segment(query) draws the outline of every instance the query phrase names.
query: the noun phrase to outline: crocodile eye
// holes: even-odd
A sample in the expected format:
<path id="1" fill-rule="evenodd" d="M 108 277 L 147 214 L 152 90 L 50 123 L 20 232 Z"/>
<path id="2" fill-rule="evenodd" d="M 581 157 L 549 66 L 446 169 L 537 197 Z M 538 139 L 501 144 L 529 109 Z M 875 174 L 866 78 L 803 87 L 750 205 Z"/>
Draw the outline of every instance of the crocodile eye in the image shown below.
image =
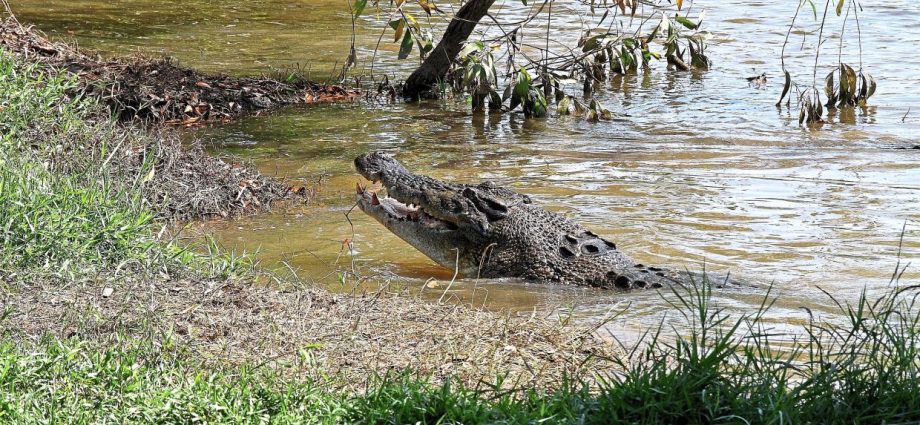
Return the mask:
<path id="1" fill-rule="evenodd" d="M 458 214 L 463 212 L 464 209 L 460 202 L 450 199 L 442 199 L 442 206 L 446 209 Z"/>
<path id="2" fill-rule="evenodd" d="M 618 288 L 624 289 L 628 289 L 630 286 L 630 281 L 628 277 L 624 275 L 619 275 L 614 281 L 614 286 Z"/>
<path id="3" fill-rule="evenodd" d="M 564 237 L 569 243 L 573 244 L 577 244 L 578 240 L 578 239 L 571 235 L 566 234 Z"/>

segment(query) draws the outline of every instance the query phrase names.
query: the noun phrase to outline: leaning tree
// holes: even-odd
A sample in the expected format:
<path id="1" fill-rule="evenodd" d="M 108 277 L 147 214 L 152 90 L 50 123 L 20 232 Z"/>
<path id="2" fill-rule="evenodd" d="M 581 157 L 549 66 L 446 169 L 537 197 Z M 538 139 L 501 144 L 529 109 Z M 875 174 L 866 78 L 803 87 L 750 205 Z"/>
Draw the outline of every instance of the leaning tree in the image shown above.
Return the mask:
<path id="1" fill-rule="evenodd" d="M 520 107 L 527 116 L 541 116 L 547 112 L 548 99 L 555 99 L 557 113 L 582 115 L 592 120 L 603 119 L 612 115 L 590 95 L 599 84 L 612 78 L 649 70 L 656 62 L 678 71 L 707 70 L 711 64 L 706 52 L 709 33 L 701 28 L 705 18 L 704 10 L 694 10 L 691 0 L 545 0 L 537 2 L 525 0 L 467 0 L 453 13 L 444 12 L 433 0 L 354 0 L 352 11 L 355 18 L 375 7 L 379 16 L 387 16 L 387 28 L 393 31 L 395 43 L 399 43 L 398 59 L 406 59 L 417 50 L 421 63 L 403 84 L 403 95 L 408 98 L 437 97 L 450 93 L 461 93 L 469 97 L 473 110 L 508 111 Z M 875 79 L 839 60 L 839 65 L 825 78 L 826 108 L 862 106 L 875 90 Z M 795 83 L 782 62 L 785 81 L 783 95 L 795 91 L 801 113 L 800 121 L 821 121 L 822 110 L 815 77 L 811 87 Z M 828 0 L 817 32 L 815 74 L 818 68 L 817 56 L 825 39 L 824 28 L 829 8 L 842 17 L 841 44 L 848 17 L 852 14 L 858 27 L 858 13 L 862 8 L 858 0 Z M 577 16 L 581 26 L 567 40 L 554 21 L 561 13 Z M 435 47 L 431 34 L 434 18 L 442 18 L 443 34 Z M 816 22 L 819 15 L 813 0 L 799 0 L 790 30 L 804 5 L 810 5 Z M 577 96 L 567 92 L 574 85 L 582 88 L 585 95 Z M 348 64 L 355 63 L 353 47 Z M 419 16 L 427 17 L 428 24 L 423 25 Z"/>
<path id="2" fill-rule="evenodd" d="M 411 99 L 441 95 L 448 89 L 467 93 L 472 99 L 474 109 L 499 108 L 510 99 L 509 110 L 522 106 L 526 114 L 539 115 L 545 112 L 547 97 L 554 93 L 566 111 L 585 111 L 596 118 L 606 116 L 605 110 L 599 105 L 582 105 L 580 101 L 557 90 L 560 82 L 580 81 L 589 92 L 599 82 L 613 75 L 622 75 L 648 68 L 653 61 L 665 58 L 668 65 L 684 70 L 693 68 L 706 69 L 710 63 L 705 53 L 707 32 L 699 30 L 703 17 L 701 12 L 691 17 L 691 2 L 654 0 L 575 0 L 564 3 L 547 0 L 535 3 L 521 0 L 510 5 L 497 5 L 495 0 L 468 0 L 452 14 L 445 13 L 431 0 L 397 0 L 383 1 L 355 0 L 352 10 L 356 17 L 367 12 L 368 7 L 377 8 L 379 16 L 389 16 L 388 26 L 394 33 L 394 42 L 399 43 L 399 59 L 408 58 L 414 49 L 421 55 L 422 63 L 405 81 L 402 94 Z M 580 15 L 582 23 L 578 36 L 569 40 L 559 40 L 552 27 L 554 8 Z M 437 46 L 432 46 L 431 26 L 423 26 L 417 16 L 441 16 L 448 20 Z M 501 21 L 507 10 L 491 15 L 492 6 L 525 8 L 516 21 Z M 472 37 L 478 24 L 487 18 L 489 30 Z M 500 79 L 506 83 L 502 91 Z"/>

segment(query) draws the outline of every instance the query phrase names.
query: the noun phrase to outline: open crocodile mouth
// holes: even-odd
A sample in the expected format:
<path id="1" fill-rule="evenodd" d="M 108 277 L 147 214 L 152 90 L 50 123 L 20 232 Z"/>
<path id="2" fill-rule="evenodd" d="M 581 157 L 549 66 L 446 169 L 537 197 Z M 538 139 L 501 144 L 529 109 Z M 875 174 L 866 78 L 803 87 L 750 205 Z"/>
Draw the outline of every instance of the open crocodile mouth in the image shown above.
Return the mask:
<path id="1" fill-rule="evenodd" d="M 412 223 L 424 228 L 437 231 L 455 231 L 459 228 L 455 223 L 437 218 L 427 212 L 422 206 L 403 202 L 394 196 L 378 195 L 381 191 L 372 191 L 358 183 L 356 187 L 356 196 L 358 205 L 361 210 L 375 218 L 383 224 L 399 222 Z M 392 192 L 388 189 L 387 194 Z"/>

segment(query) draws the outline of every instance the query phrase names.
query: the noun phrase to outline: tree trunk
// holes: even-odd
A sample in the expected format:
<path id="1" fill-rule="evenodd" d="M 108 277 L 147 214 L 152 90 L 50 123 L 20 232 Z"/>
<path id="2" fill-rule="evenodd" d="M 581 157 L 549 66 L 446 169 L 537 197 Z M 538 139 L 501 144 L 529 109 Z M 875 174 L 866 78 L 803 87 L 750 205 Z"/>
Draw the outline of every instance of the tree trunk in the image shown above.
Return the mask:
<path id="1" fill-rule="evenodd" d="M 428 56 L 419 68 L 414 71 L 405 82 L 403 93 L 405 97 L 416 100 L 432 92 L 432 88 L 445 77 L 452 63 L 479 21 L 484 17 L 495 0 L 468 0 L 458 11 L 446 29 L 444 34 L 439 43 Z"/>

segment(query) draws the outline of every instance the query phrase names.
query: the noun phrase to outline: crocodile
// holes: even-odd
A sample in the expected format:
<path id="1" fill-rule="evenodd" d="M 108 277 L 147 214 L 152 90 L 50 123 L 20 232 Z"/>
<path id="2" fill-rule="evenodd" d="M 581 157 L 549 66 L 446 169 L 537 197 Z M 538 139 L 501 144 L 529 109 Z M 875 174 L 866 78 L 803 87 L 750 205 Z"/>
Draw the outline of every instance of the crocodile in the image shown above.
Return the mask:
<path id="1" fill-rule="evenodd" d="M 592 232 L 558 214 L 546 210 L 535 204 L 532 198 L 487 181 L 475 185 L 444 182 L 427 176 L 412 173 L 393 157 L 382 151 L 359 155 L 354 162 L 358 173 L 374 183 L 381 183 L 386 195 L 357 183 L 356 202 L 358 207 L 393 233 L 442 266 L 456 271 L 464 277 L 489 278 L 513 277 L 531 281 L 578 285 L 615 289 L 656 288 L 688 282 L 688 274 L 637 263 L 618 249 L 615 243 Z"/>

